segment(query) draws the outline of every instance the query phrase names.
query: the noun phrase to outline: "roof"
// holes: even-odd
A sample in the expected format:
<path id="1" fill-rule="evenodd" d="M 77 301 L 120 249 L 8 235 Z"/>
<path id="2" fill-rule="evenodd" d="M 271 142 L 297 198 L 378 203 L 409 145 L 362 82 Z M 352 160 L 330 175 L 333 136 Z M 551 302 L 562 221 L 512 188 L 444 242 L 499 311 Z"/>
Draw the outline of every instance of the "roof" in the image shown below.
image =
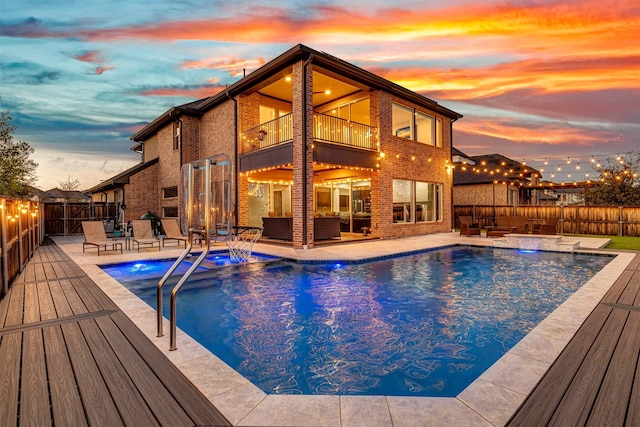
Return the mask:
<path id="1" fill-rule="evenodd" d="M 428 108 L 454 120 L 462 118 L 461 114 L 442 106 L 430 99 L 356 66 L 326 53 L 314 50 L 300 43 L 230 86 L 224 90 L 210 97 L 177 107 L 173 107 L 164 113 L 135 134 L 130 139 L 140 142 L 145 140 L 178 116 L 180 114 L 201 115 L 217 105 L 245 92 L 252 87 L 272 77 L 279 72 L 298 61 L 304 60 L 343 77 L 356 81 L 370 87 L 390 93 L 424 107 Z"/>
<path id="2" fill-rule="evenodd" d="M 539 171 L 524 164 L 499 154 L 493 154 L 473 156 L 467 156 L 459 150 L 454 149 L 452 154 L 459 153 L 460 157 L 466 156 L 472 162 L 466 162 L 466 165 L 456 167 L 454 174 L 454 185 L 488 184 L 496 181 L 505 181 L 523 183 L 529 183 L 529 178 L 533 175 L 540 175 Z"/>
<path id="3" fill-rule="evenodd" d="M 89 189 L 85 190 L 85 192 L 90 193 L 94 193 L 107 190 L 112 188 L 121 187 L 126 184 L 129 184 L 130 177 L 151 166 L 157 163 L 160 159 L 156 158 L 146 162 L 140 163 L 108 179 L 103 181 L 99 184 Z"/>

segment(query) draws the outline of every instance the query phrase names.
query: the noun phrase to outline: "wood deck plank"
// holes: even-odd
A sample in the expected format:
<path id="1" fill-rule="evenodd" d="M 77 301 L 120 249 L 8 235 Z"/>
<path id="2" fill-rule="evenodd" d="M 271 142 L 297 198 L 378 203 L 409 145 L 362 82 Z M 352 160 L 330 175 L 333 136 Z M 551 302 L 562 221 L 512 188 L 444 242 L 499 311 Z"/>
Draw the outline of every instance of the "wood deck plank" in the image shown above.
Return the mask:
<path id="1" fill-rule="evenodd" d="M 24 289 L 24 298 L 23 319 L 23 323 L 29 323 L 38 322 L 40 319 L 39 301 L 38 300 L 37 285 L 34 283 L 23 285 Z"/>
<path id="2" fill-rule="evenodd" d="M 638 289 L 640 285 L 640 272 L 635 272 L 630 279 L 627 285 L 624 290 L 621 294 L 617 302 L 620 304 L 633 306 L 635 301 L 638 294 Z"/>
<path id="3" fill-rule="evenodd" d="M 9 304 L 4 326 L 8 326 L 19 325 L 23 323 L 24 303 L 24 285 L 14 283 L 11 289 L 9 297 Z"/>
<path id="4" fill-rule="evenodd" d="M 540 381 L 533 391 L 510 421 L 508 426 L 521 426 L 526 427 L 534 425 L 546 425 L 552 417 L 558 405 L 583 361 L 593 342 L 600 332 L 607 319 L 612 312 L 612 308 L 605 306 L 598 306 L 577 333 L 583 335 L 584 339 L 572 339 L 546 374 Z"/>
<path id="5" fill-rule="evenodd" d="M 82 399 L 87 419 L 90 425 L 111 426 L 118 426 L 123 425 L 111 396 L 86 342 L 78 324 L 74 323 L 66 323 L 61 326 L 75 376 Z"/>
<path id="6" fill-rule="evenodd" d="M 615 282 L 613 286 L 610 289 L 605 295 L 601 302 L 604 303 L 618 303 L 619 298 L 622 293 L 629 283 L 633 275 L 633 271 L 629 270 L 625 270 Z"/>
<path id="7" fill-rule="evenodd" d="M 93 282 L 89 277 L 84 277 L 80 279 L 85 286 L 85 288 L 92 296 L 104 310 L 110 310 L 119 309 L 117 305 L 97 286 Z"/>
<path id="8" fill-rule="evenodd" d="M 593 350 L 589 352 L 578 370 L 574 379 L 564 396 L 551 420 L 550 425 L 561 426 L 572 425 L 585 425 L 605 373 L 620 337 L 628 316 L 628 312 L 621 310 L 613 310 L 601 332 L 593 342 Z"/>
<path id="9" fill-rule="evenodd" d="M 157 426 L 158 424 L 151 411 L 130 377 L 117 357 L 94 320 L 79 321 L 80 327 L 91 350 L 117 408 L 125 424 L 133 426 Z"/>
<path id="10" fill-rule="evenodd" d="M 629 407 L 627 412 L 627 416 L 625 426 L 631 427 L 636 426 L 640 426 L 640 359 L 639 357 L 635 370 L 635 376 L 633 384 L 631 395 L 629 401 Z"/>
<path id="11" fill-rule="evenodd" d="M 174 399 L 168 391 L 165 384 L 160 381 L 148 364 L 152 365 L 164 362 L 158 355 L 165 357 L 159 353 L 150 358 L 140 357 L 139 346 L 146 346 L 145 342 L 138 342 L 135 349 L 110 318 L 103 317 L 96 319 L 96 322 L 120 361 L 144 398 L 151 410 L 157 418 L 163 420 L 169 425 L 186 425 L 193 423 L 191 419 L 183 409 Z M 175 383 L 170 385 L 175 388 Z"/>
<path id="12" fill-rule="evenodd" d="M 52 411 L 54 420 L 56 425 L 69 426 L 86 426 L 87 422 L 82 402 L 63 336 L 61 326 L 60 325 L 43 328 L 43 333 L 48 374 L 50 387 Z"/>
<path id="13" fill-rule="evenodd" d="M 55 280 L 59 279 L 56 274 L 51 263 L 44 263 L 42 264 L 46 278 L 46 280 Z"/>
<path id="14" fill-rule="evenodd" d="M 23 333 L 22 366 L 21 382 L 20 417 L 20 426 L 43 426 L 52 425 L 45 361 L 43 338 L 41 330 L 28 330 Z"/>
<path id="15" fill-rule="evenodd" d="M 95 286 L 91 280 L 87 278 L 76 278 L 74 279 L 70 279 L 70 284 L 74 287 L 75 291 L 82 300 L 87 310 L 90 312 L 116 308 L 113 303 L 109 304 L 107 303 L 103 305 L 98 301 L 93 293 L 88 289 Z"/>
<path id="16" fill-rule="evenodd" d="M 75 288 L 69 280 L 61 280 L 60 284 L 66 298 L 73 313 L 74 314 L 79 314 L 88 313 L 89 311 L 84 303 L 78 294 Z"/>
<path id="17" fill-rule="evenodd" d="M 163 383 L 172 385 L 175 397 L 182 407 L 186 409 L 197 425 L 231 425 L 227 421 L 176 367 L 157 349 L 135 325 L 132 321 L 121 312 L 111 315 L 114 322 L 130 341 L 137 343 L 135 348 L 145 360 L 156 360 L 158 363 L 151 363 L 150 367 Z"/>
<path id="18" fill-rule="evenodd" d="M 0 413 L 0 425 L 7 427 L 16 426 L 17 422 L 18 410 L 19 376 L 22 341 L 22 333 L 11 333 L 13 334 L 3 335 L 0 344 L 0 361 L 2 361 L 0 372 Z"/>
<path id="19" fill-rule="evenodd" d="M 598 396 L 590 416 L 588 425 L 603 425 L 603 423 L 614 426 L 623 426 L 634 379 L 628 372 L 628 366 L 637 366 L 640 349 L 640 312 L 630 312 L 625 326 L 606 373 L 599 391 Z"/>
<path id="20" fill-rule="evenodd" d="M 73 312 L 67 300 L 64 292 L 60 283 L 61 282 L 49 282 L 49 286 L 54 303 L 56 311 L 58 317 L 72 316 Z"/>
<path id="21" fill-rule="evenodd" d="M 40 320 L 45 320 L 56 319 L 57 315 L 55 307 L 51 293 L 50 286 L 45 282 L 40 282 L 36 284 L 38 297 L 39 312 Z"/>

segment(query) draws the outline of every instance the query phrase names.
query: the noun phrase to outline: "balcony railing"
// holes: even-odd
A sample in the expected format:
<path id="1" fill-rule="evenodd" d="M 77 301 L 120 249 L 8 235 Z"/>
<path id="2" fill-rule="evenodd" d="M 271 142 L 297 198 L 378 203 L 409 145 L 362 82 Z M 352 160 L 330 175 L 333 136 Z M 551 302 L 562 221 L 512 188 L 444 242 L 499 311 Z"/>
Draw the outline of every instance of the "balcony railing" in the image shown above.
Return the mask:
<path id="1" fill-rule="evenodd" d="M 368 150 L 377 150 L 377 128 L 367 125 L 320 113 L 314 113 L 313 120 L 313 136 L 315 140 L 337 144 Z M 250 129 L 243 132 L 241 154 L 245 154 L 293 140 L 293 119 L 292 114 L 288 114 Z"/>
<path id="2" fill-rule="evenodd" d="M 313 136 L 315 140 L 330 142 L 367 150 L 377 150 L 377 129 L 371 126 L 320 113 L 314 113 L 313 122 Z"/>
<path id="3" fill-rule="evenodd" d="M 289 142 L 293 140 L 293 117 L 291 113 L 261 124 L 242 133 L 242 150 L 241 154 L 244 154 L 277 145 L 281 143 Z"/>

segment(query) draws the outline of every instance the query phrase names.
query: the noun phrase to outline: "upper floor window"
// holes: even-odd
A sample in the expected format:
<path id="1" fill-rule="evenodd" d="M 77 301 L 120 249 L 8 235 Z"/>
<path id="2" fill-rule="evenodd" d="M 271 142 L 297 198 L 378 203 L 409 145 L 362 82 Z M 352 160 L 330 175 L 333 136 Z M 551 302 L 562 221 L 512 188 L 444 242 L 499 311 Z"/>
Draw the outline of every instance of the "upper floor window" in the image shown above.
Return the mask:
<path id="1" fill-rule="evenodd" d="M 177 150 L 180 148 L 181 136 L 181 122 L 177 121 L 173 123 L 173 150 Z"/>
<path id="2" fill-rule="evenodd" d="M 442 123 L 441 119 L 431 116 L 408 107 L 393 103 L 392 106 L 392 124 L 393 134 L 398 137 L 414 140 L 425 144 L 442 147 Z"/>
<path id="3" fill-rule="evenodd" d="M 165 199 L 174 198 L 178 197 L 178 190 L 177 186 L 172 187 L 162 188 L 162 198 Z"/>

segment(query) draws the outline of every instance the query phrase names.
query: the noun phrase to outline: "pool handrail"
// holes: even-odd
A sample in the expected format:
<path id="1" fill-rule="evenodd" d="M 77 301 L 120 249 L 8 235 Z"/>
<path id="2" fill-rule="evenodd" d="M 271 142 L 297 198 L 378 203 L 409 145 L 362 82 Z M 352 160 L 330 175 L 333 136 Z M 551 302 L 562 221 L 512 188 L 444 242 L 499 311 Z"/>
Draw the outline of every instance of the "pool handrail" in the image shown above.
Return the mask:
<path id="1" fill-rule="evenodd" d="M 205 234 L 206 246 L 206 250 L 203 250 L 201 254 L 182 277 L 173 289 L 171 293 L 170 306 L 170 346 L 169 351 L 173 351 L 177 349 L 176 343 L 177 321 L 176 316 L 177 294 L 181 288 L 191 275 L 200 265 L 209 253 L 210 245 L 210 239 L 207 232 Z M 209 198 L 206 195 L 205 198 Z"/>
<path id="2" fill-rule="evenodd" d="M 156 300 L 157 306 L 157 337 L 163 337 L 163 299 L 162 290 L 164 285 L 169 278 L 177 268 L 184 260 L 189 254 L 193 246 L 192 235 L 191 231 L 188 233 L 190 234 L 187 245 L 184 251 L 165 274 L 158 283 L 157 288 L 157 296 Z"/>

